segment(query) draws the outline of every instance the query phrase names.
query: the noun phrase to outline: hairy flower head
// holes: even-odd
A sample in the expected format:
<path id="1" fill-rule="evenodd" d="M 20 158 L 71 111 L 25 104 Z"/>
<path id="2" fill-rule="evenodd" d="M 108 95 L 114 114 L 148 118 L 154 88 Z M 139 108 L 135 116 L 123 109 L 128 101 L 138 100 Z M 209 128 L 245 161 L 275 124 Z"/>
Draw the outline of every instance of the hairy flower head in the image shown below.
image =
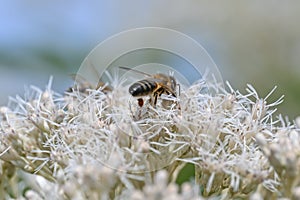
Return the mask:
<path id="1" fill-rule="evenodd" d="M 228 84 L 229 92 L 216 85 L 207 86 L 204 81 L 199 81 L 181 91 L 177 98 L 166 95 L 160 97 L 156 106 L 152 106 L 146 96 L 142 107 L 128 92 L 128 87 L 120 82 L 113 82 L 111 90 L 104 85 L 96 89 L 88 88 L 82 89 L 75 87 L 64 94 L 58 94 L 51 90 L 51 80 L 45 91 L 32 86 L 26 93 L 24 99 L 18 96 L 10 101 L 9 106 L 0 108 L 1 120 L 0 134 L 1 132 L 0 154 L 2 170 L 1 176 L 9 180 L 13 176 L 18 176 L 17 172 L 12 171 L 12 175 L 5 174 L 8 165 L 39 177 L 43 177 L 43 181 L 26 193 L 9 192 L 5 197 L 23 195 L 46 198 L 50 188 L 58 194 L 52 198 L 91 199 L 129 198 L 134 199 L 169 199 L 195 199 L 219 196 L 224 199 L 237 198 L 248 198 L 260 195 L 264 197 L 271 192 L 274 197 L 290 197 L 298 194 L 299 180 L 299 122 L 296 126 L 284 121 L 282 117 L 273 117 L 277 105 L 282 102 L 282 97 L 272 103 L 268 102 L 268 97 L 260 98 L 254 88 L 248 84 L 246 95 L 234 90 Z M 184 183 L 180 189 L 176 182 L 179 175 L 188 163 L 195 167 L 195 175 L 189 183 Z M 214 91 L 212 96 L 207 90 Z M 43 188 L 48 182 L 49 187 Z M 7 187 L 2 184 L 2 190 Z"/>

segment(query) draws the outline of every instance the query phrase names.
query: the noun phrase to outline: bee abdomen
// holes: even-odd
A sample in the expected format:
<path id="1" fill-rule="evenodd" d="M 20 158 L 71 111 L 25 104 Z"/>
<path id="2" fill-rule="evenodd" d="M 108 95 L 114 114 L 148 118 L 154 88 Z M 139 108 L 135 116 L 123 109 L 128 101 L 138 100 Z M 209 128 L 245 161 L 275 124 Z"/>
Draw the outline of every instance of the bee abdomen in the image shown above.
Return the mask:
<path id="1" fill-rule="evenodd" d="M 129 93 L 133 96 L 144 96 L 150 94 L 157 86 L 157 85 L 154 81 L 146 80 L 141 80 L 131 85 L 129 89 Z"/>

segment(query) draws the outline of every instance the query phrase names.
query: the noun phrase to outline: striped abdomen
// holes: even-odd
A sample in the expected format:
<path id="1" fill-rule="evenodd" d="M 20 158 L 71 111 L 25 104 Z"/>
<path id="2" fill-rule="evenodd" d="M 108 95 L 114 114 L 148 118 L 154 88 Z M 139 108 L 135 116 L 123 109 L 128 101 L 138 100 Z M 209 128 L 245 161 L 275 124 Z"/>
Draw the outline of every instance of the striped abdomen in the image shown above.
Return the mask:
<path id="1" fill-rule="evenodd" d="M 151 94 L 157 87 L 157 83 L 155 82 L 155 78 L 154 80 L 148 79 L 143 79 L 145 80 L 141 80 L 131 85 L 129 89 L 129 93 L 133 96 L 143 96 Z"/>

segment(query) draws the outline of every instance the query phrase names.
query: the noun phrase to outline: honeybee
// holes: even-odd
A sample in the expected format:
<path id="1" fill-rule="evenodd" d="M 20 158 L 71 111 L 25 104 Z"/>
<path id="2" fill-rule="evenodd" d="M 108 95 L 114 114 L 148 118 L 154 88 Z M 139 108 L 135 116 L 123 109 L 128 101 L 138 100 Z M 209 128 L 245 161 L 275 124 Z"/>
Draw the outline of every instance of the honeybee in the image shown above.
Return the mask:
<path id="1" fill-rule="evenodd" d="M 176 86 L 178 85 L 175 78 L 172 76 L 167 75 L 160 73 L 152 75 L 133 69 L 126 67 L 118 67 L 125 70 L 130 70 L 135 72 L 140 73 L 148 77 L 148 78 L 143 79 L 136 82 L 132 84 L 129 88 L 129 92 L 133 97 L 137 97 L 150 96 L 150 102 L 153 107 L 155 107 L 156 106 L 158 97 L 162 95 L 163 94 L 172 95 L 170 96 L 176 97 Z M 143 99 L 139 97 L 138 102 L 139 106 L 142 107 L 143 105 Z"/>

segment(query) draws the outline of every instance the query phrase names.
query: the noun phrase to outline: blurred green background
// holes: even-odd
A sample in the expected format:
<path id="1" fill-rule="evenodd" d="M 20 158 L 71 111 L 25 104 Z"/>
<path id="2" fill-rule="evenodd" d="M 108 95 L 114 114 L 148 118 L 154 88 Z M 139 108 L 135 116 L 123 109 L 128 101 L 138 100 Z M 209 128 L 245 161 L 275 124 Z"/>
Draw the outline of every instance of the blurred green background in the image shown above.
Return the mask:
<path id="1" fill-rule="evenodd" d="M 86 55 L 100 42 L 108 37 L 121 31 L 138 27 L 155 26 L 170 28 L 185 33 L 201 43 L 211 56 L 218 66 L 225 80 L 227 80 L 237 89 L 244 92 L 247 83 L 252 84 L 263 98 L 276 84 L 278 88 L 273 96 L 273 100 L 285 94 L 285 102 L 279 106 L 278 112 L 288 116 L 292 119 L 300 114 L 300 25 L 300 1 L 277 1 L 273 0 L 259 1 L 182 1 L 123 1 L 119 0 L 111 1 L 62 1 L 56 0 L 48 1 L 26 0 L 20 1 L 19 0 L 1 1 L 0 13 L 0 105 L 6 105 L 9 96 L 22 95 L 24 91 L 24 85 L 36 85 L 43 88 L 47 83 L 50 75 L 54 76 L 53 88 L 62 93 L 72 82 L 69 75 L 76 72 Z"/>

